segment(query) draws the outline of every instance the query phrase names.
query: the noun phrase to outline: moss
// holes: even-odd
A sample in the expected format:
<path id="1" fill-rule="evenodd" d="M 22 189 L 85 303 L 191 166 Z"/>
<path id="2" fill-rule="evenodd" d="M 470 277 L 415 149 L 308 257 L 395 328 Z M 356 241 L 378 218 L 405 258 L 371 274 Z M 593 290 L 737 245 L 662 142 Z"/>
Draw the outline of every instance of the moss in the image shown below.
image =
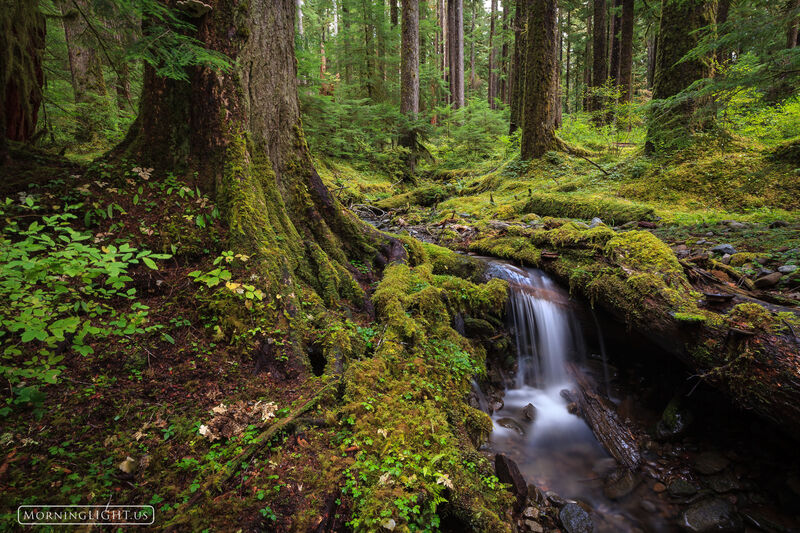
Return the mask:
<path id="1" fill-rule="evenodd" d="M 589 245 L 590 247 L 601 248 L 612 238 L 617 235 L 614 230 L 602 224 L 593 228 L 589 228 L 571 221 L 549 231 L 540 231 L 535 233 L 533 240 L 559 247 L 578 245 Z"/>
<path id="2" fill-rule="evenodd" d="M 776 319 L 771 312 L 759 304 L 753 303 L 743 303 L 735 305 L 728 313 L 727 316 L 728 320 L 739 327 L 749 329 L 758 329 L 766 331 L 770 331 L 776 326 Z"/>
<path id="3" fill-rule="evenodd" d="M 639 231 L 631 231 L 617 235 L 608 241 L 604 249 L 605 254 L 618 264 L 633 271 L 646 272 L 662 278 L 669 285 L 679 286 L 687 289 L 689 285 L 681 266 L 671 249 L 663 242 L 649 232 Z"/>
<path id="4" fill-rule="evenodd" d="M 426 185 L 401 194 L 395 195 L 377 202 L 376 205 L 383 209 L 394 209 L 410 205 L 429 207 L 444 200 L 455 193 L 452 187 L 444 185 Z"/>
<path id="5" fill-rule="evenodd" d="M 691 324 L 697 324 L 702 323 L 706 321 L 706 316 L 700 314 L 696 314 L 681 312 L 673 313 L 673 317 L 680 322 Z"/>
<path id="6" fill-rule="evenodd" d="M 739 267 L 763 257 L 765 257 L 765 254 L 744 252 L 738 252 L 740 253 L 733 254 L 730 258 L 730 265 L 734 267 Z"/>
<path id="7" fill-rule="evenodd" d="M 627 201 L 605 197 L 591 197 L 569 194 L 554 194 L 537 192 L 531 194 L 525 204 L 519 210 L 524 213 L 533 213 L 543 216 L 547 216 L 588 219 L 598 217 L 613 224 L 622 224 L 630 221 L 647 220 L 653 220 L 655 216 L 653 208 Z"/>
<path id="8" fill-rule="evenodd" d="M 460 277 L 477 283 L 480 281 L 485 271 L 485 264 L 475 258 L 462 254 L 457 253 L 447 248 L 428 243 L 419 242 L 432 266 L 432 272 L 435 274 L 448 274 Z"/>
<path id="9" fill-rule="evenodd" d="M 532 244 L 529 238 L 523 237 L 488 237 L 473 242 L 470 246 L 470 250 L 490 256 L 519 261 L 524 265 L 533 266 L 538 266 L 541 260 L 541 251 Z"/>

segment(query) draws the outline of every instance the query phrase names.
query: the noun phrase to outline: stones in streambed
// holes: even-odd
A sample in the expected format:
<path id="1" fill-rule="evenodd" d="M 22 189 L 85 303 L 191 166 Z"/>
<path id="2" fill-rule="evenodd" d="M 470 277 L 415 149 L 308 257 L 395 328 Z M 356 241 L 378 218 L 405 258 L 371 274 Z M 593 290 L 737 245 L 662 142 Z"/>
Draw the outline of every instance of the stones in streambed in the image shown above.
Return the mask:
<path id="1" fill-rule="evenodd" d="M 537 409 L 532 403 L 528 403 L 522 410 L 522 414 L 523 418 L 529 421 L 534 421 L 537 416 Z"/>
<path id="2" fill-rule="evenodd" d="M 656 435 L 658 439 L 665 440 L 677 437 L 684 433 L 691 422 L 693 417 L 689 411 L 682 408 L 680 403 L 681 397 L 676 395 L 669 403 L 665 409 L 656 427 Z"/>
<path id="3" fill-rule="evenodd" d="M 501 410 L 504 406 L 504 403 L 502 399 L 498 398 L 494 398 L 489 402 L 489 406 L 490 414 L 497 411 Z"/>
<path id="4" fill-rule="evenodd" d="M 709 488 L 720 494 L 741 490 L 745 488 L 744 484 L 731 472 L 725 472 L 720 474 L 709 476 L 705 481 Z"/>
<path id="5" fill-rule="evenodd" d="M 619 468 L 614 471 L 608 476 L 603 489 L 603 494 L 608 498 L 614 500 L 620 499 L 628 495 L 638 486 L 641 481 L 641 477 L 626 468 Z"/>
<path id="6" fill-rule="evenodd" d="M 783 276 L 783 274 L 779 272 L 773 272 L 773 273 L 762 276 L 755 280 L 754 286 L 759 289 L 766 289 L 771 288 L 777 285 L 780 281 Z"/>
<path id="7" fill-rule="evenodd" d="M 695 457 L 694 462 L 695 469 L 702 474 L 707 475 L 717 474 L 725 469 L 731 463 L 726 457 L 716 452 L 710 451 L 708 452 L 704 452 Z"/>
<path id="8" fill-rule="evenodd" d="M 518 509 L 522 508 L 526 501 L 528 496 L 528 487 L 516 463 L 504 454 L 497 454 L 495 457 L 495 474 L 500 482 L 510 485 L 510 492 L 516 497 Z"/>
<path id="9" fill-rule="evenodd" d="M 497 424 L 504 428 L 509 429 L 516 432 L 522 437 L 525 433 L 525 432 L 521 425 L 515 420 L 508 417 L 504 417 L 497 420 Z"/>
<path id="10" fill-rule="evenodd" d="M 604 223 L 602 219 L 598 217 L 593 217 L 595 218 L 592 218 L 588 228 L 592 229 L 600 225 L 603 225 Z"/>
<path id="11" fill-rule="evenodd" d="M 799 267 L 796 265 L 784 265 L 777 268 L 777 271 L 782 274 L 789 274 L 793 273 L 798 270 Z"/>
<path id="12" fill-rule="evenodd" d="M 670 496 L 677 498 L 686 498 L 692 496 L 698 492 L 699 488 L 687 480 L 683 479 L 676 479 L 670 483 L 667 490 Z"/>
<path id="13" fill-rule="evenodd" d="M 562 507 L 559 513 L 559 519 L 567 533 L 593 533 L 594 527 L 591 517 L 588 512 L 576 503 L 568 503 Z"/>
<path id="14" fill-rule="evenodd" d="M 727 532 L 733 532 L 740 531 L 742 527 L 742 522 L 731 502 L 721 498 L 715 498 L 697 502 L 684 511 L 681 515 L 679 525 L 683 530 L 694 533 Z"/>
<path id="15" fill-rule="evenodd" d="M 717 253 L 721 255 L 727 254 L 732 255 L 737 253 L 736 249 L 730 244 L 719 244 L 710 249 L 711 251 Z"/>

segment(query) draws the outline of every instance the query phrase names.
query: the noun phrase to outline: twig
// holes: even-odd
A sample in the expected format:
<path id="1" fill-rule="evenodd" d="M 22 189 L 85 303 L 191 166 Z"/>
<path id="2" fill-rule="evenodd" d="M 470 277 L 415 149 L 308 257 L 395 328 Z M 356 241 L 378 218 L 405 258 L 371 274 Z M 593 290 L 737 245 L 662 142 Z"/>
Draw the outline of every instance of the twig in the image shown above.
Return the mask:
<path id="1" fill-rule="evenodd" d="M 591 160 L 587 157 L 577 152 L 572 155 L 576 155 L 590 163 L 597 168 L 607 176 L 610 175 L 608 172 L 599 165 Z"/>

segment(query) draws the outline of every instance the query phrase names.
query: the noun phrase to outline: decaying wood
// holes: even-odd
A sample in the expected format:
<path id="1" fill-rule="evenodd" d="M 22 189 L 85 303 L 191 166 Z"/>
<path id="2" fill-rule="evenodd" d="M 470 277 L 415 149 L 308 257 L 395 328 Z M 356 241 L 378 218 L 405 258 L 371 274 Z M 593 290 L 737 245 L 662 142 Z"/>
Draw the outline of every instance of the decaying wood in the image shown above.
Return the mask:
<path id="1" fill-rule="evenodd" d="M 619 464 L 635 471 L 642 461 L 636 441 L 631 431 L 622 424 L 613 406 L 609 401 L 597 394 L 585 375 L 573 364 L 568 364 L 568 369 L 575 380 L 577 386 L 576 391 L 569 391 L 569 399 L 577 404 L 581 415 L 587 423 L 598 440 Z"/>

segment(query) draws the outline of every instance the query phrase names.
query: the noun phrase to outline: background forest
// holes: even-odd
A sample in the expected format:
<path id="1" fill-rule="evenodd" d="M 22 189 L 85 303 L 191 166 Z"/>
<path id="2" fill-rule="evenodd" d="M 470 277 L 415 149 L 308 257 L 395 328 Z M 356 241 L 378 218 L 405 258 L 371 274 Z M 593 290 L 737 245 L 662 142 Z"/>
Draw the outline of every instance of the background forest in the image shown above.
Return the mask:
<path id="1" fill-rule="evenodd" d="M 593 328 L 616 323 L 618 363 L 644 375 L 632 403 L 648 406 L 654 418 L 628 430 L 637 459 L 615 471 L 603 484 L 634 479 L 661 500 L 658 512 L 672 532 L 698 501 L 726 511 L 701 532 L 762 521 L 774 511 L 792 531 L 800 467 L 785 451 L 800 434 L 800 312 L 800 0 L 0 0 L 0 214 L 4 221 L 0 242 L 0 515 L 13 525 L 17 504 L 40 504 L 44 492 L 56 503 L 129 503 L 153 505 L 159 527 L 180 530 L 327 531 L 584 531 L 561 516 L 567 500 L 527 485 L 517 470 L 486 454 L 493 407 L 516 363 L 506 280 L 487 278 L 487 263 L 471 256 L 489 256 L 545 271 L 585 307 Z M 722 411 L 759 438 L 727 439 L 748 448 L 727 454 L 745 481 L 731 488 L 687 465 Z M 677 471 L 700 487 L 690 494 L 671 494 Z M 616 531 L 613 513 L 595 512 L 598 531 Z M 638 448 L 670 466 L 649 469 L 638 457 Z M 690 437 L 675 426 L 697 419 Z M 591 349 L 605 352 L 601 334 Z"/>

